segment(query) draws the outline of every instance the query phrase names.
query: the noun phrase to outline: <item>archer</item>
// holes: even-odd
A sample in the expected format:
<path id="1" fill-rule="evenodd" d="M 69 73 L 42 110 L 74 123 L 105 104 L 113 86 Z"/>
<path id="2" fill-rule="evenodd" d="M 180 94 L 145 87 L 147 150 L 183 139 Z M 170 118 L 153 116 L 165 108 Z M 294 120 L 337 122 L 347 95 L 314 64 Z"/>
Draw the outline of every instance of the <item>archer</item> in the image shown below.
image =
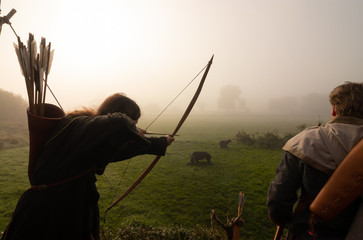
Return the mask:
<path id="1" fill-rule="evenodd" d="M 97 110 L 89 109 L 74 111 L 61 118 L 49 135 L 44 145 L 40 146 L 41 151 L 35 156 L 36 162 L 33 169 L 30 173 L 31 188 L 26 191 L 21 197 L 13 214 L 12 219 L 3 236 L 3 240 L 20 239 L 90 239 L 99 239 L 99 210 L 98 206 L 99 194 L 96 187 L 96 174 L 101 176 L 109 163 L 120 161 L 144 154 L 165 155 L 166 149 L 175 139 L 170 136 L 145 138 L 136 126 L 141 115 L 139 106 L 131 99 L 122 94 L 114 94 L 109 97 L 101 104 Z"/>

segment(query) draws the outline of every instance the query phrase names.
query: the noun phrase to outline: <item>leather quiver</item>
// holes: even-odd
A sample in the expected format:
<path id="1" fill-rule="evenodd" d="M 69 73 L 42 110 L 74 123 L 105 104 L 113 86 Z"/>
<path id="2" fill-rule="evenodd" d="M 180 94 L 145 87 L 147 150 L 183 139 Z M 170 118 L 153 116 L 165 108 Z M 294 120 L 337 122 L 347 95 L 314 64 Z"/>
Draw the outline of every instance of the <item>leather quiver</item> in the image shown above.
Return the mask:
<path id="1" fill-rule="evenodd" d="M 361 139 L 352 149 L 347 155 L 328 180 L 317 196 L 311 204 L 310 207 L 311 212 L 323 220 L 331 220 L 363 193 L 363 139 Z"/>
<path id="2" fill-rule="evenodd" d="M 44 116 L 39 116 L 32 113 L 28 107 L 27 112 L 28 121 L 29 137 L 29 152 L 28 175 L 29 179 L 31 179 L 32 174 L 36 166 L 37 160 L 42 150 L 54 128 L 60 121 L 65 115 L 64 111 L 58 107 L 51 104 L 45 103 L 44 110 Z"/>

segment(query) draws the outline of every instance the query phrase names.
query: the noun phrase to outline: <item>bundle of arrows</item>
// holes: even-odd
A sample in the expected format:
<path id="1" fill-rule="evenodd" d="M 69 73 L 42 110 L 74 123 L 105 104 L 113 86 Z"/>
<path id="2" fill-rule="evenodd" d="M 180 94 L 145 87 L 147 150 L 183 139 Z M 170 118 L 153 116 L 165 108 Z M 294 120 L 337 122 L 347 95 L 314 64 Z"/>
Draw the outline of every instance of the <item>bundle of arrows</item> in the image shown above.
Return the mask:
<path id="1" fill-rule="evenodd" d="M 50 71 L 54 53 L 54 50 L 51 50 L 51 42 L 46 46 L 46 39 L 42 37 L 39 47 L 39 54 L 37 51 L 37 47 L 36 42 L 33 34 L 29 33 L 29 38 L 26 47 L 18 36 L 18 46 L 14 42 L 14 47 L 17 55 L 20 66 L 20 68 L 25 80 L 28 96 L 29 105 L 29 109 L 32 114 L 39 116 L 44 116 L 44 110 L 47 85 L 48 75 Z"/>

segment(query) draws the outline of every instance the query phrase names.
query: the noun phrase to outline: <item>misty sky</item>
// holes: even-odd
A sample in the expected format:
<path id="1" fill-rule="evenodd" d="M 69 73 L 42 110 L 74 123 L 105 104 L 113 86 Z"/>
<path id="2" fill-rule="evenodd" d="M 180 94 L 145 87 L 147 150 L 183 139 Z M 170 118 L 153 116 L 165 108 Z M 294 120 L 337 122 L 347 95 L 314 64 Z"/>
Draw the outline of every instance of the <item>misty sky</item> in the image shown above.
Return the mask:
<path id="1" fill-rule="evenodd" d="M 101 1 L 85 0 L 1 0 L 1 15 L 5 15 L 14 7 L 17 11 L 10 22 L 24 43 L 28 38 L 28 32 L 33 33 L 39 45 L 41 37 L 45 37 L 55 51 L 52 69 L 48 81 L 50 86 L 65 109 L 69 110 L 81 106 L 92 106 L 114 92 L 123 92 L 143 106 L 155 104 L 163 108 L 180 92 L 207 63 L 213 53 L 215 57 L 204 88 L 198 101 L 211 109 L 216 108 L 221 87 L 232 84 L 238 87 L 249 111 L 266 111 L 272 98 L 276 102 L 293 97 L 308 98 L 311 94 L 326 95 L 336 86 L 346 81 L 362 82 L 363 76 L 363 1 L 359 0 L 222 0 L 105 0 Z M 4 25 L 0 37 L 0 88 L 26 97 L 26 89 L 13 46 L 16 38 L 9 25 Z M 182 99 L 190 99 L 197 86 L 195 81 L 181 97 L 179 105 L 183 106 Z M 48 102 L 55 102 L 48 91 Z"/>

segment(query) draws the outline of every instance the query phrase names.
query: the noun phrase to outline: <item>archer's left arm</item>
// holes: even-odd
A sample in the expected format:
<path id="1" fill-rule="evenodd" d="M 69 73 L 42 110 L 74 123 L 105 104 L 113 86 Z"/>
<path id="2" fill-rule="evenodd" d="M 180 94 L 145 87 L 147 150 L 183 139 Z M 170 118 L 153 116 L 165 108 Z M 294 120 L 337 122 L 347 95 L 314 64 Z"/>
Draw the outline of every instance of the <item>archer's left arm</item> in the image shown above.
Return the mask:
<path id="1" fill-rule="evenodd" d="M 297 199 L 297 190 L 301 187 L 302 181 L 302 173 L 301 160 L 296 157 L 289 152 L 285 152 L 283 156 L 282 160 L 280 164 L 276 170 L 276 175 L 274 179 L 269 186 L 267 206 L 268 208 L 269 217 L 272 221 L 278 225 L 282 225 L 291 220 L 293 213 L 293 207 Z"/>

